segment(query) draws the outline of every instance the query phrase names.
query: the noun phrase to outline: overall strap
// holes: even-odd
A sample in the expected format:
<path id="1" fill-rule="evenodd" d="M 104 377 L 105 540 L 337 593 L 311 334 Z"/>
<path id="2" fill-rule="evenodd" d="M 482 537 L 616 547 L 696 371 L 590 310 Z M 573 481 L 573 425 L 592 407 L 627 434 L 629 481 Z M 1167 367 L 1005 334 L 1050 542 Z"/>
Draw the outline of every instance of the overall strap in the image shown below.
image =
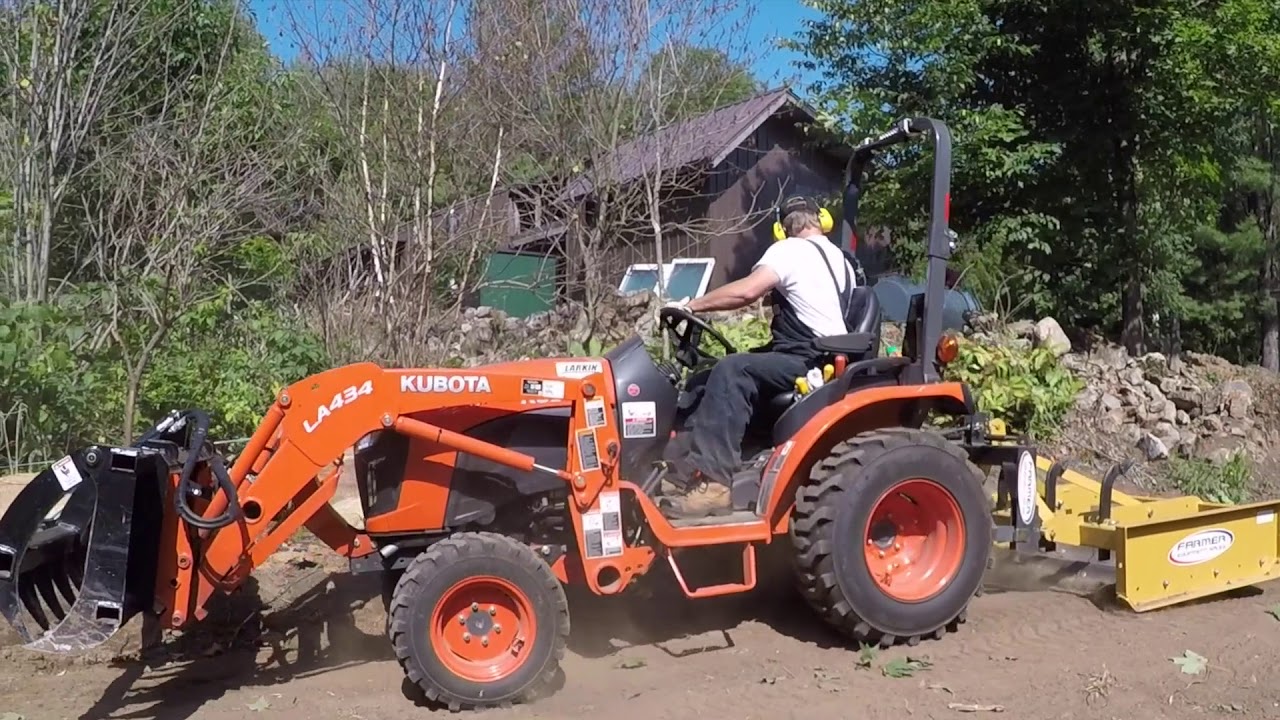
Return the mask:
<path id="1" fill-rule="evenodd" d="M 847 319 L 852 301 L 853 283 L 847 260 L 843 264 L 846 286 L 843 292 L 840 288 L 832 267 L 822 248 L 814 241 L 808 238 L 803 238 L 814 246 L 827 269 L 830 277 L 837 292 L 841 308 L 841 318 L 847 329 Z"/>

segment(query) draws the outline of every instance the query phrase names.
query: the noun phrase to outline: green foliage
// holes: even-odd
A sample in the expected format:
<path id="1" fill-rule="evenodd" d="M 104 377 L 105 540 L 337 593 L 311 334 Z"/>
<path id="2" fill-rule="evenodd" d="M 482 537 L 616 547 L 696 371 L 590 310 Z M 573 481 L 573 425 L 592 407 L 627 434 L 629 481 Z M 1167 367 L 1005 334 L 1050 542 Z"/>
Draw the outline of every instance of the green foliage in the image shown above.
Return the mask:
<path id="1" fill-rule="evenodd" d="M 1060 363 L 1052 351 L 1044 348 L 1019 348 L 1006 345 L 985 345 L 962 339 L 957 358 L 945 368 L 946 379 L 967 383 L 974 391 L 979 408 L 994 418 L 1003 419 L 1014 432 L 1026 432 L 1043 441 L 1054 436 L 1084 384 Z"/>
<path id="2" fill-rule="evenodd" d="M 1171 662 L 1178 666 L 1182 674 L 1198 675 L 1204 672 L 1208 664 L 1208 659 L 1191 650 L 1185 650 L 1182 656 L 1169 658 Z"/>
<path id="3" fill-rule="evenodd" d="M 429 98 L 434 71 L 421 76 L 422 58 L 388 61 L 343 48 L 317 64 L 308 59 L 281 69 L 252 23 L 229 1 L 139 0 L 136 30 L 111 39 L 105 33 L 118 3 L 93 0 L 80 38 L 58 51 L 73 82 L 56 93 L 33 67 L 53 54 L 59 18 L 50 3 L 28 3 L 0 19 L 17 50 L 0 59 L 0 74 L 17 81 L 0 110 L 0 128 L 23 128 L 0 153 L 11 160 L 34 148 L 68 195 L 52 212 L 51 303 L 14 304 L 15 289 L 0 286 L 0 443 L 9 463 L 41 459 L 87 441 L 119 440 L 126 375 L 156 339 L 134 409 L 145 421 L 175 406 L 212 409 L 220 436 L 246 434 L 279 387 L 325 367 L 340 340 L 305 329 L 293 308 L 342 288 L 327 287 L 322 277 L 371 232 L 389 232 L 423 201 L 439 205 L 485 192 L 496 170 L 501 182 L 533 181 L 582 168 L 610 143 L 748 96 L 761 85 L 721 44 L 675 40 L 610 77 L 610 65 L 636 38 L 582 23 L 582 9 L 527 0 L 495 14 L 478 5 L 457 48 L 473 45 L 483 58 L 460 57 L 438 118 L 423 118 L 405 98 Z M 1280 270 L 1280 18 L 1272 0 L 1011 3 L 988 0 L 806 0 L 820 15 L 791 42 L 818 79 L 810 89 L 825 128 L 853 141 L 882 130 L 897 117 L 925 114 L 946 120 L 954 135 L 951 222 L 961 241 L 954 265 L 986 305 L 1005 297 L 1028 314 L 1052 314 L 1065 325 L 1111 332 L 1138 310 L 1168 332 L 1176 318 L 1184 346 L 1245 362 L 1258 356 L 1259 326 L 1274 321 Z M 1020 429 L 1047 436 L 1070 406 L 1078 384 L 1047 352 L 966 346 L 947 374 L 971 382 L 984 408 Z M 889 230 L 895 260 L 910 272 L 921 270 L 931 162 L 925 143 L 886 153 L 862 202 L 863 226 Z M 50 125 L 36 115 L 41 99 L 94 96 L 97 86 L 110 91 L 100 112 L 63 119 L 80 127 L 85 141 L 40 150 Z M 422 301 L 454 297 L 472 269 L 468 257 L 439 248 L 422 280 Z M 1173 463 L 1180 482 L 1211 497 L 1232 498 L 1247 474 L 1231 462 L 1221 469 Z M 0 179 L 0 235 L 11 238 L 39 225 L 17 174 Z M 768 323 L 751 316 L 719 328 L 743 352 L 768 342 Z M 128 66 L 117 76 L 93 78 L 95 59 L 106 46 L 127 48 Z M 571 355 L 601 356 L 617 337 L 567 344 Z M 20 275 L 21 253 L 0 253 L 0 279 Z M 136 147 L 164 149 L 169 162 L 129 162 Z M 149 261 L 176 247 L 194 264 L 177 268 Z M 403 188 L 421 185 L 430 166 L 434 196 L 410 199 Z M 410 145 L 436 129 L 429 163 Z M 219 184 L 251 196 L 216 202 Z M 187 184 L 172 181 L 179 167 L 196 168 Z M 503 127 L 500 168 L 489 153 Z M 215 229 L 193 238 L 184 229 L 203 223 Z M 704 339 L 704 350 L 721 357 L 724 349 Z M 645 342 L 661 358 L 663 337 Z M 370 197 L 386 205 L 366 213 Z"/>
<path id="4" fill-rule="evenodd" d="M 568 345 L 568 352 L 571 356 L 578 357 L 601 357 L 607 349 L 599 338 L 593 337 L 588 339 L 585 343 L 578 340 L 571 341 Z"/>
<path id="5" fill-rule="evenodd" d="M 0 468 L 42 463 L 91 442 L 120 442 L 124 406 L 125 367 L 117 352 L 98 343 L 85 329 L 91 326 L 92 300 L 81 295 L 63 294 L 57 304 L 34 305 L 0 302 Z M 229 303 L 226 295 L 219 301 L 209 301 L 180 319 L 160 347 L 143 379 L 137 412 L 143 426 L 173 409 L 197 407 L 210 411 L 214 424 L 211 434 L 216 438 L 244 437 L 252 432 L 279 389 L 329 366 L 321 340 L 265 302 Z"/>
<path id="6" fill-rule="evenodd" d="M 854 140 L 879 132 L 897 117 L 927 115 L 946 120 L 954 135 L 951 223 L 963 242 L 956 262 L 970 288 L 988 305 L 1005 292 L 1029 314 L 1051 314 L 1065 325 L 1116 332 L 1127 319 L 1130 339 L 1143 342 L 1142 330 L 1172 333 L 1171 318 L 1182 318 L 1188 347 L 1216 346 L 1256 358 L 1258 322 L 1276 303 L 1258 290 L 1259 251 L 1276 258 L 1276 226 L 1274 184 L 1248 186 L 1238 177 L 1241 157 L 1260 159 L 1268 175 L 1280 167 L 1280 17 L 1270 0 L 1230 0 L 1220 3 L 1166 0 L 1145 4 L 1098 2 L 1022 3 L 938 0 L 808 0 L 820 16 L 789 44 L 807 58 L 798 65 L 819 76 L 810 89 L 828 127 Z M 895 259 L 908 270 L 918 269 L 927 207 L 929 159 L 925 146 L 908 146 L 886 155 L 862 204 L 865 227 L 886 227 L 896 239 Z M 1270 249 L 1245 237 L 1248 226 L 1271 231 Z"/>
<path id="7" fill-rule="evenodd" d="M 641 83 L 649 86 L 661 96 L 661 107 L 657 109 L 658 120 L 664 124 L 692 118 L 719 107 L 745 100 L 762 91 L 764 87 L 751 73 L 749 68 L 732 60 L 724 51 L 714 48 L 679 44 L 662 48 L 653 54 L 641 75 Z M 649 107 L 643 111 L 654 112 Z"/>
<path id="8" fill-rule="evenodd" d="M 914 676 L 917 672 L 930 669 L 933 665 L 930 661 L 920 658 L 907 657 L 895 658 L 885 663 L 881 670 L 883 676 L 891 678 L 908 678 Z"/>
<path id="9" fill-rule="evenodd" d="M 3 425 L 1 466 L 18 466 L 42 462 L 86 442 L 102 440 L 118 416 L 112 418 L 113 402 L 119 400 L 121 394 L 112 392 L 112 383 L 118 376 L 109 365 L 89 362 L 95 356 L 81 308 L 70 302 L 59 305 L 33 305 L 0 300 L 0 421 Z"/>
<path id="10" fill-rule="evenodd" d="M 711 325 L 741 353 L 767 344 L 771 338 L 771 329 L 768 321 L 756 315 L 746 315 L 735 321 Z M 702 350 L 718 358 L 725 356 L 725 349 L 715 340 L 704 334 L 700 345 Z"/>
<path id="11" fill-rule="evenodd" d="M 284 387 L 330 366 L 320 338 L 279 314 L 265 302 L 233 304 L 225 297 L 205 303 L 183 317 L 168 335 L 144 380 L 139 412 L 146 423 L 176 408 L 198 407 L 210 410 L 214 424 L 210 434 L 226 440 L 250 435 L 277 394 Z"/>
<path id="12" fill-rule="evenodd" d="M 1172 457 L 1167 465 L 1171 484 L 1182 494 L 1197 497 L 1209 502 L 1231 504 L 1238 504 L 1247 501 L 1251 479 L 1251 470 L 1249 458 L 1242 452 L 1237 451 L 1230 456 L 1226 462 L 1220 465 L 1204 459 Z"/>

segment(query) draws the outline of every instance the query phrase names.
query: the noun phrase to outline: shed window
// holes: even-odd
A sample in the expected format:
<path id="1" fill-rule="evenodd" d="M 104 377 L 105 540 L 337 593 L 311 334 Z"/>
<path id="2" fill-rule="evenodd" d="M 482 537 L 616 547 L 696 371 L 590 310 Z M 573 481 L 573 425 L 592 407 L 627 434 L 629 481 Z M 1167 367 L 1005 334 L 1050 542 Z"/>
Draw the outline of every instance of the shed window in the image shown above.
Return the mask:
<path id="1" fill-rule="evenodd" d="M 681 258 L 672 261 L 661 266 L 663 284 L 666 291 L 663 297 L 673 299 L 692 298 L 701 296 L 707 289 L 715 263 L 714 258 Z M 629 266 L 619 286 L 619 292 L 626 294 L 647 290 L 654 292 L 658 292 L 659 268 L 658 264 L 634 264 Z"/>

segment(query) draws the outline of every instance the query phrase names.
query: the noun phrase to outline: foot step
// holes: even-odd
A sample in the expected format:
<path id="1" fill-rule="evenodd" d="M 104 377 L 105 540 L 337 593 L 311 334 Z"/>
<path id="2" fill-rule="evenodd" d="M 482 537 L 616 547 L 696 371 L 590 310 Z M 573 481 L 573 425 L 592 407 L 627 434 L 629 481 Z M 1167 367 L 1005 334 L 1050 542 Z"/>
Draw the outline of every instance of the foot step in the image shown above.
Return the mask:
<path id="1" fill-rule="evenodd" d="M 670 520 L 672 527 L 691 527 L 724 526 L 747 524 L 759 522 L 760 518 L 754 511 L 746 510 L 740 510 L 724 515 L 714 515 L 703 517 L 677 518 Z"/>

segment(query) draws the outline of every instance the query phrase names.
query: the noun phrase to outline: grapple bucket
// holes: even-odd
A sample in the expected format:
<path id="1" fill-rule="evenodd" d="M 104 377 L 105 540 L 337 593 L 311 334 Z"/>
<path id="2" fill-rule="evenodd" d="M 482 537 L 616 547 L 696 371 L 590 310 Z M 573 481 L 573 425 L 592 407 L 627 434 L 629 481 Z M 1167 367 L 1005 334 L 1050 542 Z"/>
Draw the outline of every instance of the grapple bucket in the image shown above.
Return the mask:
<path id="1" fill-rule="evenodd" d="M 153 596 L 162 511 L 163 483 L 167 482 L 169 464 L 162 452 L 89 447 L 66 457 L 40 474 L 18 495 L 0 520 L 0 612 L 19 634 L 27 648 L 46 652 L 69 653 L 91 648 L 107 640 L 138 611 L 148 607 Z"/>

